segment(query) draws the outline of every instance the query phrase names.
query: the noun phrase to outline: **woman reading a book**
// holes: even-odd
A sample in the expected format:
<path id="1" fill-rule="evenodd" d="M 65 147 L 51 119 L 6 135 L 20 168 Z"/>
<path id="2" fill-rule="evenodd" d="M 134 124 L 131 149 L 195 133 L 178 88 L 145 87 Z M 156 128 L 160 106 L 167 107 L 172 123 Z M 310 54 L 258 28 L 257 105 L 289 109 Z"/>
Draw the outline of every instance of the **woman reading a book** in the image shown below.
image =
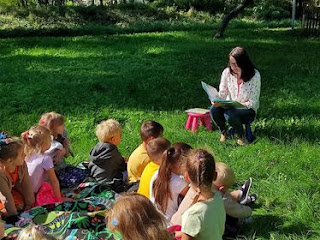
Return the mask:
<path id="1" fill-rule="evenodd" d="M 244 133 L 243 124 L 253 121 L 256 115 L 256 113 L 259 107 L 259 102 L 261 83 L 260 73 L 255 68 L 248 56 L 244 48 L 240 47 L 236 47 L 229 53 L 229 63 L 227 68 L 223 72 L 221 78 L 219 89 L 218 98 L 212 102 L 212 106 L 210 110 L 210 114 L 212 119 L 216 124 L 218 126 L 221 133 L 220 140 L 222 143 L 226 141 L 227 136 L 226 119 L 233 128 L 238 136 L 237 145 L 244 145 Z M 230 102 L 222 100 L 229 100 L 237 102 L 230 104 Z"/>

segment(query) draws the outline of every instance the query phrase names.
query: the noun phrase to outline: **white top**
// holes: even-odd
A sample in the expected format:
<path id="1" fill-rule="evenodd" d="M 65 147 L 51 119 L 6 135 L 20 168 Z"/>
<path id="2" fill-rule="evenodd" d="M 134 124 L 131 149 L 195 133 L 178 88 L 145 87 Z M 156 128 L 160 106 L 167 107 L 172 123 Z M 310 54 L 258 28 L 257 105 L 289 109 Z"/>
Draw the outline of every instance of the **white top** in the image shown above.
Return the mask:
<path id="1" fill-rule="evenodd" d="M 64 148 L 64 147 L 61 143 L 56 140 L 52 139 L 50 148 L 46 151 L 45 150 L 45 154 L 50 155 L 52 158 L 54 163 L 55 171 L 58 171 L 67 167 L 67 164 L 64 159 L 65 158 L 57 159 L 58 150 L 63 150 Z"/>
<path id="2" fill-rule="evenodd" d="M 181 231 L 189 236 L 194 237 L 198 240 L 221 240 L 224 232 L 226 216 L 222 198 L 219 192 L 216 192 L 213 198 L 207 201 L 202 202 L 198 202 L 193 205 L 183 213 L 182 218 L 182 226 Z"/>
<path id="3" fill-rule="evenodd" d="M 28 157 L 27 156 L 25 160 L 28 168 L 28 172 L 30 177 L 34 192 L 37 193 L 39 189 L 44 182 L 47 176 L 46 171 L 54 167 L 52 159 L 50 155 L 43 154 L 39 154 L 37 155 L 33 155 Z"/>
<path id="4" fill-rule="evenodd" d="M 48 154 L 53 157 L 53 154 L 55 154 L 56 150 L 62 150 L 64 149 L 63 145 L 59 142 L 53 139 L 51 142 L 51 146 L 50 147 L 45 153 L 46 154 Z"/>
<path id="5" fill-rule="evenodd" d="M 170 183 L 170 187 L 172 198 L 168 199 L 167 209 L 165 213 L 164 213 L 167 220 L 170 221 L 171 218 L 178 209 L 178 197 L 181 191 L 188 185 L 186 181 L 184 180 L 182 176 L 172 173 L 171 176 Z M 158 174 L 159 170 L 157 170 L 153 176 L 150 182 L 150 198 L 151 202 L 155 204 L 156 208 L 157 207 L 155 202 L 154 193 L 152 187 L 154 182 L 158 176 Z M 160 210 L 159 207 L 158 210 Z"/>
<path id="6" fill-rule="evenodd" d="M 228 100 L 237 101 L 244 105 L 249 109 L 253 109 L 256 113 L 259 107 L 259 101 L 261 85 L 261 80 L 260 73 L 255 69 L 255 74 L 250 80 L 239 85 L 239 89 L 238 90 L 237 77 L 231 74 L 229 68 L 227 68 L 222 72 L 221 79 L 219 89 L 219 98 Z"/>

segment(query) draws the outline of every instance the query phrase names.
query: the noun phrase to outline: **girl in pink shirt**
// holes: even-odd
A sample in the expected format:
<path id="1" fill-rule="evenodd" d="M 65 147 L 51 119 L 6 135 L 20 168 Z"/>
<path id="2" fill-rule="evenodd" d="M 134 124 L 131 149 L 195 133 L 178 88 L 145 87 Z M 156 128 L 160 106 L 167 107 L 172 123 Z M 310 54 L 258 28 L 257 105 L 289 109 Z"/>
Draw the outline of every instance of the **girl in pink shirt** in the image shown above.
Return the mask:
<path id="1" fill-rule="evenodd" d="M 51 138 L 50 131 L 46 127 L 42 126 L 33 126 L 27 131 L 21 134 L 25 145 L 26 161 L 34 192 L 36 195 L 36 206 L 42 205 L 49 204 L 62 201 L 62 196 L 60 192 L 60 187 L 59 182 L 56 176 L 54 169 L 53 161 L 51 156 L 44 153 L 51 147 Z"/>

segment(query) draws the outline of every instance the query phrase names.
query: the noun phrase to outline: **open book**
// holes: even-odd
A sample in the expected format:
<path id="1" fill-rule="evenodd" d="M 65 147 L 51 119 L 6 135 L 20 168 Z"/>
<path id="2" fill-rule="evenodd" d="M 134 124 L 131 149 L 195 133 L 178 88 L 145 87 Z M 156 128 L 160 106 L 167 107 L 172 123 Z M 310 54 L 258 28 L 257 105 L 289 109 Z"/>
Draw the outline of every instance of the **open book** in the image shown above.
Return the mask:
<path id="1" fill-rule="evenodd" d="M 204 90 L 205 90 L 208 96 L 210 101 L 213 102 L 218 102 L 222 104 L 221 107 L 226 108 L 246 108 L 245 106 L 240 103 L 236 101 L 220 99 L 219 96 L 217 89 L 210 85 L 205 83 L 206 82 L 201 81 L 202 86 Z"/>

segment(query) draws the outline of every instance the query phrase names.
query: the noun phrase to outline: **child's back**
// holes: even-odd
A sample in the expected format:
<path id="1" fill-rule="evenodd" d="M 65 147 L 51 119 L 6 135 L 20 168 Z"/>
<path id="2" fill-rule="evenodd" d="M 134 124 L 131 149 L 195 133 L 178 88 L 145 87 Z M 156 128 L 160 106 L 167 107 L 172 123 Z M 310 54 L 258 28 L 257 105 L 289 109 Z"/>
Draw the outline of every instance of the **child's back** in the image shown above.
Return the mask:
<path id="1" fill-rule="evenodd" d="M 198 202 L 193 205 L 183 214 L 182 219 L 182 232 L 183 232 L 191 236 L 196 236 L 196 240 L 215 240 L 220 239 L 224 232 L 224 227 L 226 216 L 221 195 L 219 192 L 214 194 L 214 197 L 206 201 L 202 201 Z M 202 219 L 200 224 L 199 219 Z"/>
<path id="2" fill-rule="evenodd" d="M 91 150 L 89 159 L 90 161 L 88 167 L 90 171 L 90 175 L 97 181 L 101 183 L 104 182 L 110 182 L 116 179 L 123 180 L 123 176 L 122 172 L 126 170 L 126 164 L 123 158 L 118 150 L 117 146 L 109 143 L 104 143 L 100 142 Z"/>
<path id="3" fill-rule="evenodd" d="M 128 174 L 128 179 L 130 183 L 134 183 L 140 181 L 141 176 L 145 167 L 151 160 L 147 153 L 146 147 L 149 141 L 155 138 L 163 136 L 162 135 L 164 130 L 163 129 L 162 125 L 154 121 L 149 120 L 142 123 L 140 130 L 140 135 L 143 142 L 133 151 L 128 160 L 128 164 L 127 168 Z"/>
<path id="4" fill-rule="evenodd" d="M 46 178 L 46 170 L 48 170 L 54 168 L 53 162 L 51 157 L 49 155 L 43 154 L 34 154 L 36 155 L 27 156 L 26 158 L 26 162 L 28 169 L 29 174 L 33 188 L 34 192 L 37 193 Z"/>
<path id="5" fill-rule="evenodd" d="M 186 170 L 185 167 L 185 159 L 184 155 L 191 149 L 190 145 L 183 143 L 174 143 L 163 155 L 163 160 L 159 169 L 152 178 L 150 182 L 150 199 L 165 216 L 168 221 L 169 221 L 174 213 L 178 210 L 179 204 L 179 196 L 184 196 L 189 188 L 187 183 L 184 179 L 183 176 Z"/>
<path id="6" fill-rule="evenodd" d="M 145 168 L 141 176 L 140 182 L 138 190 L 138 193 L 150 198 L 150 183 L 152 178 L 155 173 L 159 168 L 162 161 L 162 156 L 164 151 L 169 147 L 170 147 L 170 143 L 167 139 L 160 137 L 158 138 L 152 139 L 147 145 L 147 152 L 149 156 L 152 160 Z"/>
<path id="7" fill-rule="evenodd" d="M 226 216 L 222 198 L 220 192 L 212 192 L 212 182 L 216 179 L 215 162 L 213 156 L 205 150 L 199 149 L 190 152 L 187 158 L 187 171 L 186 178 L 190 180 L 191 186 L 195 191 L 196 195 L 193 201 L 193 205 L 187 210 L 186 210 L 182 216 L 182 226 L 181 230 L 182 234 L 182 239 L 213 240 L 217 240 L 222 239 L 224 231 Z"/>
<path id="8" fill-rule="evenodd" d="M 119 181 L 124 182 L 126 179 L 124 172 L 125 172 L 127 167 L 124 159 L 121 155 L 117 147 L 121 141 L 121 127 L 119 122 L 113 119 L 109 119 L 104 121 L 97 125 L 96 131 L 96 135 L 99 140 L 95 147 L 91 150 L 89 158 L 90 160 L 88 167 L 90 171 L 90 175 L 99 183 L 114 183 L 114 181 Z"/>
<path id="9" fill-rule="evenodd" d="M 128 178 L 130 183 L 134 183 L 140 181 L 143 172 L 148 163 L 150 163 L 151 160 L 147 153 L 146 149 L 143 143 L 142 143 L 133 151 L 128 160 L 128 167 L 127 165 L 128 173 Z"/>
<path id="10" fill-rule="evenodd" d="M 150 183 L 153 176 L 158 169 L 159 169 L 160 165 L 156 163 L 152 162 L 150 162 L 145 168 L 141 176 L 140 182 L 139 184 L 138 193 L 143 195 L 150 199 Z"/>
<path id="11" fill-rule="evenodd" d="M 25 144 L 26 163 L 27 163 L 29 175 L 32 183 L 34 192 L 36 195 L 36 205 L 43 205 L 63 201 L 62 196 L 60 190 L 60 185 L 56 175 L 54 169 L 53 161 L 50 155 L 45 154 L 45 151 L 47 151 L 51 145 L 51 138 L 50 131 L 46 127 L 38 125 L 32 127 L 27 131 L 22 134 L 23 140 Z M 50 184 L 46 181 L 48 180 Z"/>

